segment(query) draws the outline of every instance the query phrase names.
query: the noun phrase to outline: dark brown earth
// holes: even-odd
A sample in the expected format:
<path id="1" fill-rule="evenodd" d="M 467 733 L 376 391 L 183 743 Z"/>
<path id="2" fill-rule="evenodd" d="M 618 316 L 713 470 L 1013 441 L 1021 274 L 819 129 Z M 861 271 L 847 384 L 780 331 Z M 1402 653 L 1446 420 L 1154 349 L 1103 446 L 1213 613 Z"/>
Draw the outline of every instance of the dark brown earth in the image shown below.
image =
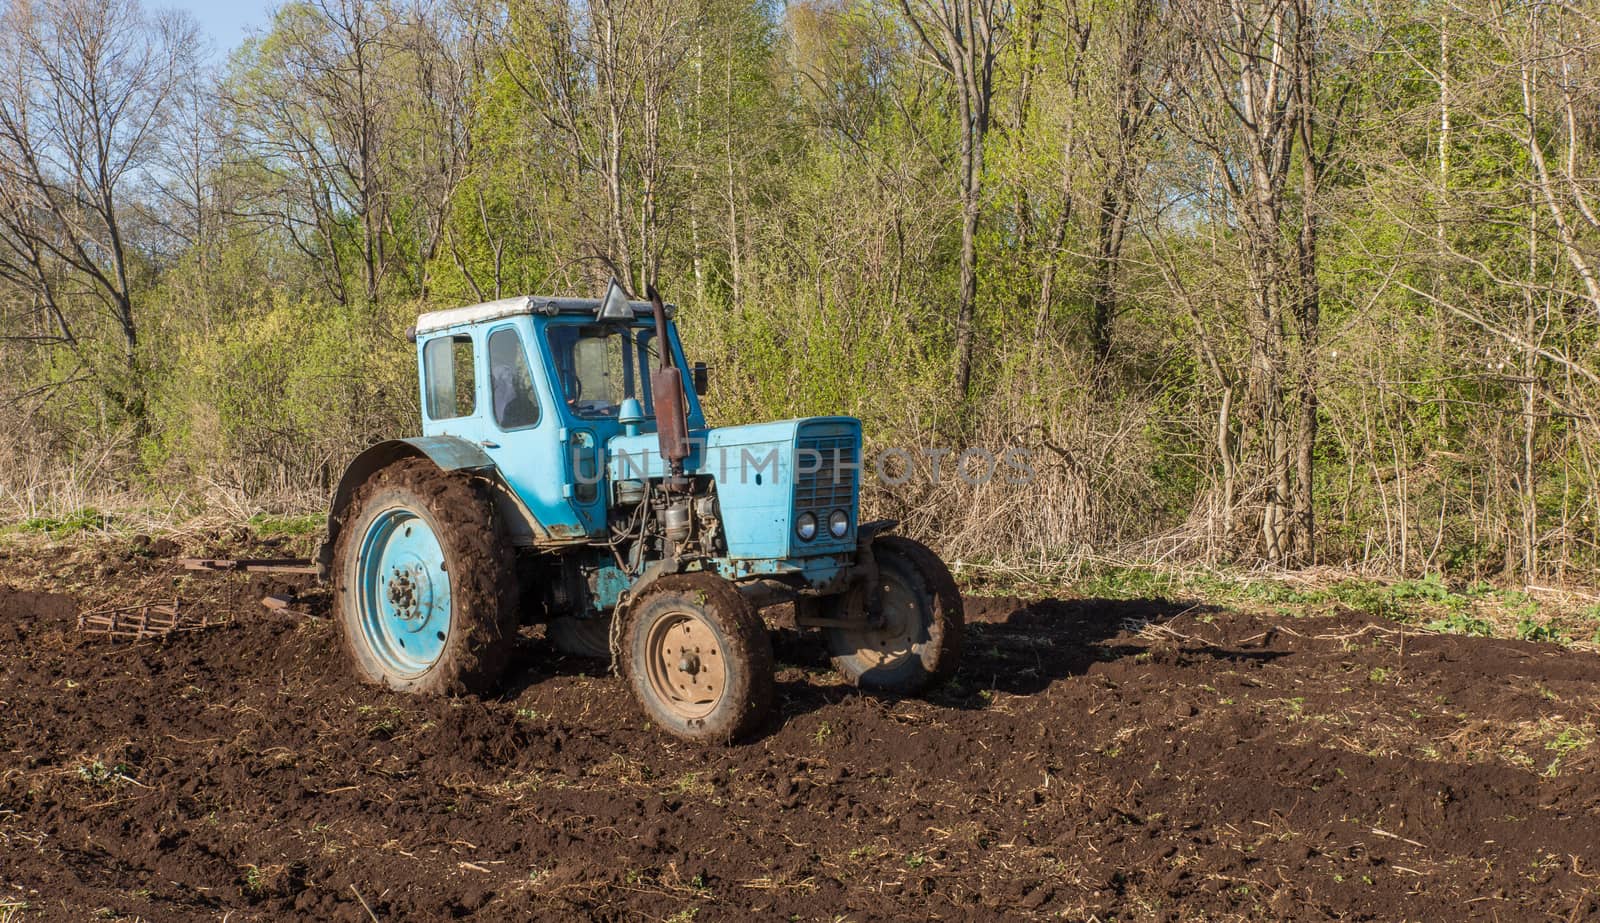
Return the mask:
<path id="1" fill-rule="evenodd" d="M 841 687 L 809 647 L 782 643 L 777 713 L 752 744 L 705 750 L 679 744 L 648 726 L 622 684 L 590 663 L 557 658 L 530 637 L 523 670 L 500 699 L 462 700 L 404 698 L 351 682 L 329 622 L 266 612 L 256 599 L 280 585 L 240 577 L 184 576 L 147 543 L 120 555 L 51 548 L 0 553 L 0 921 L 77 920 L 800 919 L 1586 919 L 1600 912 L 1600 781 L 1594 776 L 1600 665 L 1594 656 L 1547 645 L 1412 633 L 1354 613 L 1328 617 L 1255 616 L 1161 601 L 967 599 L 968 657 L 956 683 L 927 701 L 878 698 Z M 118 643 L 79 636 L 73 619 L 87 605 L 170 598 L 233 623 L 152 643 Z M 309 596 L 301 607 L 325 614 L 326 597 Z"/>

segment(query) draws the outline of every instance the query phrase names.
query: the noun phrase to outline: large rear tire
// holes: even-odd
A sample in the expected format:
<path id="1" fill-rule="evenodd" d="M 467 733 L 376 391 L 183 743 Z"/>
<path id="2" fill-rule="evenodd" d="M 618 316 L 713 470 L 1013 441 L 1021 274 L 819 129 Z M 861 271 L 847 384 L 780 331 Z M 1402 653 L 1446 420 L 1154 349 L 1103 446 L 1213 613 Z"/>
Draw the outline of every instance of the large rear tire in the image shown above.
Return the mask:
<path id="1" fill-rule="evenodd" d="M 502 537 L 490 494 L 465 474 L 444 471 L 427 459 L 403 459 L 379 471 L 357 491 L 336 543 L 333 565 L 335 612 L 349 657 L 360 679 L 408 693 L 485 693 L 501 680 L 517 638 L 517 588 L 512 551 Z"/>
<path id="2" fill-rule="evenodd" d="M 625 670 L 636 698 L 655 722 L 678 738 L 697 743 L 725 743 L 748 735 L 764 721 L 771 704 L 774 685 L 772 647 L 764 622 L 732 584 L 711 574 L 685 574 L 660 578 L 629 609 L 623 652 Z"/>
<path id="3" fill-rule="evenodd" d="M 879 583 L 885 622 L 879 629 L 827 628 L 827 640 L 834 666 L 848 682 L 863 688 L 910 694 L 929 688 L 953 676 L 960 660 L 964 630 L 964 615 L 960 595 L 946 566 L 936 554 L 919 542 L 900 536 L 878 537 L 871 546 L 879 571 Z"/>

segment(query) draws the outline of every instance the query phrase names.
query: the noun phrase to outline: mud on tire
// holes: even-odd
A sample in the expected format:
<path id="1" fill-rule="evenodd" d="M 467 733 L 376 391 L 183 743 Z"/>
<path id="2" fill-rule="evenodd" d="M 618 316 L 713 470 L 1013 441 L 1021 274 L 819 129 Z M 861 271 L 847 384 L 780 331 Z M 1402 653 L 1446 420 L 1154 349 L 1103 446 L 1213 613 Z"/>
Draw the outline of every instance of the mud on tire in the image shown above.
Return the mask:
<path id="1" fill-rule="evenodd" d="M 336 543 L 333 561 L 334 605 L 346 652 L 360 679 L 403 692 L 449 694 L 488 692 L 501 680 L 517 638 L 518 598 L 513 553 L 502 538 L 494 502 L 486 490 L 466 474 L 441 470 L 430 459 L 403 459 L 379 471 L 356 492 Z M 398 671 L 382 661 L 363 627 L 361 574 L 364 539 L 378 517 L 403 511 L 423 521 L 438 540 L 448 585 L 449 625 L 436 660 L 420 671 Z"/>
<path id="2" fill-rule="evenodd" d="M 701 743 L 725 743 L 748 735 L 763 722 L 771 705 L 774 685 L 772 644 L 763 621 L 731 583 L 711 574 L 684 574 L 660 578 L 629 608 L 622 641 L 622 666 L 637 700 L 656 723 L 680 739 Z"/>

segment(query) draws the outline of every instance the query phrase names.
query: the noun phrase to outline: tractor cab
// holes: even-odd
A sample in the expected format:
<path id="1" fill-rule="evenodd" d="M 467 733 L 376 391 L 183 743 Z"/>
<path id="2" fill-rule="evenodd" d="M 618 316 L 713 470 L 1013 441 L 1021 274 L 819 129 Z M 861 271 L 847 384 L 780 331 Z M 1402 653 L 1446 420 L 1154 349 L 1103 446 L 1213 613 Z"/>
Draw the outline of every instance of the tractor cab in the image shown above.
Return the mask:
<path id="1" fill-rule="evenodd" d="M 523 529 L 521 538 L 531 545 L 577 541 L 606 534 L 603 452 L 609 440 L 624 432 L 624 406 L 635 400 L 644 417 L 635 423 L 653 431 L 654 404 L 649 372 L 660 364 L 660 339 L 649 303 L 627 303 L 627 315 L 598 319 L 600 300 L 518 298 L 421 315 L 415 330 L 421 381 L 424 437 L 453 437 L 480 448 L 523 507 L 539 529 Z M 674 325 L 668 323 L 664 337 L 676 368 L 686 367 Z M 704 421 L 695 390 L 688 387 L 687 425 L 703 429 Z"/>

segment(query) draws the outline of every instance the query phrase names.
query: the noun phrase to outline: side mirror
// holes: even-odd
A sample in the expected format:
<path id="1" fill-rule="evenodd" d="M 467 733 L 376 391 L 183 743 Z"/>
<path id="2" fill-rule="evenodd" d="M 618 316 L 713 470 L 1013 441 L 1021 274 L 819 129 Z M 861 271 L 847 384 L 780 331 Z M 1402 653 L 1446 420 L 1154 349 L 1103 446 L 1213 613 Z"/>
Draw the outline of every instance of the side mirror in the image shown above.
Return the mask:
<path id="1" fill-rule="evenodd" d="M 708 365 L 702 361 L 696 361 L 692 367 L 692 383 L 696 395 L 703 396 L 707 394 L 709 389 Z"/>

